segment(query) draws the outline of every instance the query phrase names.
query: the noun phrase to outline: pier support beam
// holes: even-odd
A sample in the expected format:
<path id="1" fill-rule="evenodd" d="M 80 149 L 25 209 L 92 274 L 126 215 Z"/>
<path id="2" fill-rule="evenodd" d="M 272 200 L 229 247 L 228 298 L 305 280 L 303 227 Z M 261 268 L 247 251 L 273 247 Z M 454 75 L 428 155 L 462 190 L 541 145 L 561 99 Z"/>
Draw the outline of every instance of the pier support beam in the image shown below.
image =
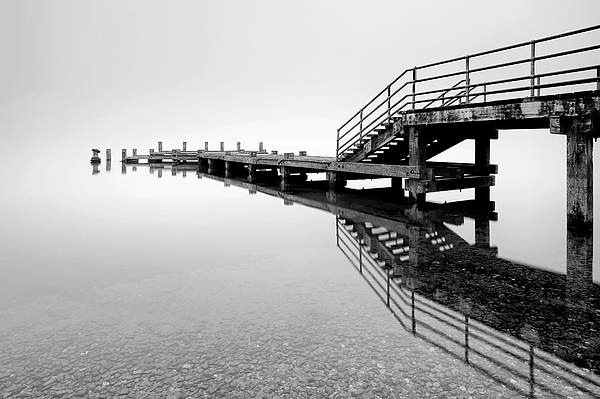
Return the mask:
<path id="1" fill-rule="evenodd" d="M 560 122 L 560 129 L 566 133 L 567 137 L 567 228 L 573 230 L 592 231 L 593 225 L 593 142 L 592 142 L 594 126 L 591 118 L 573 118 L 561 117 Z"/>
<path id="2" fill-rule="evenodd" d="M 409 166 L 419 166 L 423 172 L 426 170 L 426 130 L 425 126 L 407 126 L 409 141 Z M 425 202 L 426 198 L 426 194 L 424 193 L 417 192 L 417 182 L 419 179 L 409 179 L 407 186 L 409 190 L 410 199 L 419 203 Z M 424 179 L 426 176 L 419 176 L 420 179 Z"/>
<path id="3" fill-rule="evenodd" d="M 488 167 L 490 164 L 490 140 L 489 135 L 483 135 L 483 137 L 479 137 L 475 138 L 475 165 L 481 167 Z M 481 203 L 485 203 L 490 201 L 490 187 L 475 187 L 475 198 L 476 202 Z M 489 176 L 489 173 L 484 174 Z"/>
<path id="4" fill-rule="evenodd" d="M 288 167 L 283 166 L 281 167 L 280 168 L 280 189 L 282 190 L 286 190 L 289 184 L 290 176 L 290 168 Z"/>
<path id="5" fill-rule="evenodd" d="M 331 171 L 327 171 L 326 174 L 329 186 L 329 190 L 333 190 L 345 187 L 347 182 L 343 179 L 341 178 L 341 174 Z"/>

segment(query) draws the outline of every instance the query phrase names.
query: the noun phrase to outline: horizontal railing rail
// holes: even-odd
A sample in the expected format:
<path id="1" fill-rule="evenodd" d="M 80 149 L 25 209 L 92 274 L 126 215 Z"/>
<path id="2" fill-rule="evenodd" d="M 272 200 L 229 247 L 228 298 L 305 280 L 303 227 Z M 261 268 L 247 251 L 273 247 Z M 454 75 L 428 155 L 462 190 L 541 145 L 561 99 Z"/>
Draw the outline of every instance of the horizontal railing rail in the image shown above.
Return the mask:
<path id="1" fill-rule="evenodd" d="M 600 58 L 600 24 L 564 33 L 441 61 L 406 69 L 379 92 L 337 130 L 336 159 L 343 160 L 366 141 L 380 128 L 388 127 L 398 113 L 433 107 L 445 107 L 462 104 L 483 103 L 490 101 L 563 93 L 569 90 L 600 90 L 600 64 L 589 64 Z M 579 34 L 577 46 L 560 41 Z M 485 59 L 495 55 L 501 58 L 493 61 Z M 513 85 L 519 82 L 528 82 L 521 85 Z"/>

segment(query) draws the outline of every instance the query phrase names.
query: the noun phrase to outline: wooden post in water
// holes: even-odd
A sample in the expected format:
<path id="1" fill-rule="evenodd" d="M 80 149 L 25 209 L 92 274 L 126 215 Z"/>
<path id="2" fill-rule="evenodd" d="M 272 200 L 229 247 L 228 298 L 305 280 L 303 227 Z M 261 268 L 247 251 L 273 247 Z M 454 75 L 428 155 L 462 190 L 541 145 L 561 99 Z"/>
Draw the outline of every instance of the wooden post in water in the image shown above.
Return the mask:
<path id="1" fill-rule="evenodd" d="M 421 179 L 425 178 L 424 174 L 426 170 L 426 134 L 425 127 L 421 126 L 408 126 L 409 148 L 409 166 L 421 166 L 422 174 L 418 179 L 409 179 L 407 183 L 407 188 L 408 188 L 411 200 L 421 203 L 425 202 L 426 198 L 426 193 L 421 192 L 419 183 Z"/>
<path id="2" fill-rule="evenodd" d="M 576 118 L 560 117 L 560 130 L 565 132 L 567 136 L 567 228 L 571 229 L 591 232 L 593 228 L 593 138 L 594 127 L 592 119 L 588 117 L 580 117 Z"/>
<path id="3" fill-rule="evenodd" d="M 107 161 L 111 161 L 112 157 L 111 156 L 111 149 L 106 149 L 106 159 Z"/>
<path id="4" fill-rule="evenodd" d="M 158 152 L 162 152 L 163 151 L 162 142 L 163 141 L 159 141 L 158 144 Z"/>
<path id="5" fill-rule="evenodd" d="M 209 149 L 209 143 L 207 142 L 205 142 L 205 151 L 208 151 Z"/>
<path id="6" fill-rule="evenodd" d="M 230 177 L 232 176 L 232 166 L 231 162 L 227 161 L 225 161 L 225 177 L 229 178 Z"/>
<path id="7" fill-rule="evenodd" d="M 184 141 L 182 144 L 182 151 L 186 151 L 187 149 L 187 142 Z"/>
<path id="8" fill-rule="evenodd" d="M 122 149 L 122 162 L 124 163 L 126 161 L 127 151 L 126 149 Z"/>
<path id="9" fill-rule="evenodd" d="M 256 179 L 256 166 L 251 164 L 249 165 L 248 166 L 248 179 L 247 179 L 249 183 L 254 183 Z"/>
<path id="10" fill-rule="evenodd" d="M 281 166 L 280 169 L 280 189 L 282 190 L 286 190 L 288 186 L 289 183 L 290 171 L 289 167 Z"/>
<path id="11" fill-rule="evenodd" d="M 490 139 L 488 135 L 483 135 L 483 137 L 479 137 L 475 138 L 475 164 L 478 166 L 490 166 Z M 490 201 L 490 187 L 475 187 L 475 201 L 482 204 Z M 489 173 L 484 174 L 489 176 Z"/>
<path id="12" fill-rule="evenodd" d="M 259 152 L 262 152 L 260 153 L 264 152 L 263 142 L 259 142 Z"/>
<path id="13" fill-rule="evenodd" d="M 220 150 L 221 152 L 225 151 L 224 146 L 224 142 L 220 142 Z"/>
<path id="14" fill-rule="evenodd" d="M 241 149 L 241 142 L 237 142 L 237 151 L 239 152 Z"/>

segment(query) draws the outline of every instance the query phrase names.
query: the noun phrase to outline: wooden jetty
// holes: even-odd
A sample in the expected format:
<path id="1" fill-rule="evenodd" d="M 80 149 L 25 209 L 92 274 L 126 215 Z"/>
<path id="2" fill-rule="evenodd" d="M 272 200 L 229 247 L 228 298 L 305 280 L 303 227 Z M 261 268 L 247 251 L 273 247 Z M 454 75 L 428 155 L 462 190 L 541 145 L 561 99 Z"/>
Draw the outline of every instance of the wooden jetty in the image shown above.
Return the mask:
<path id="1" fill-rule="evenodd" d="M 123 150 L 123 163 L 147 162 L 204 163 L 211 169 L 224 169 L 226 174 L 243 171 L 251 182 L 257 173 L 268 172 L 275 174 L 284 182 L 294 175 L 325 172 L 331 189 L 344 186 L 347 180 L 390 177 L 399 197 L 406 192 L 413 201 L 424 202 L 427 193 L 470 188 L 475 188 L 475 201 L 488 202 L 498 168 L 490 163 L 490 140 L 498 140 L 498 129 L 549 129 L 550 133 L 567 136 L 567 217 L 569 229 L 591 230 L 593 217 L 593 173 L 592 162 L 593 140 L 599 136 L 600 98 L 600 25 L 407 69 L 387 85 L 337 130 L 336 157 L 308 156 L 305 152 L 280 154 L 265 151 L 261 143 L 258 150 L 244 151 L 239 142 L 235 150 L 226 150 L 222 142 L 218 151 L 208 150 L 208 142 L 202 150 L 188 151 L 184 142 L 182 149 L 163 151 L 161 142 L 157 151 L 151 150 L 148 155 L 138 155 L 136 149 L 131 156 Z M 466 140 L 474 140 L 474 163 L 434 162 L 430 159 Z M 531 149 L 533 158 L 537 149 Z"/>

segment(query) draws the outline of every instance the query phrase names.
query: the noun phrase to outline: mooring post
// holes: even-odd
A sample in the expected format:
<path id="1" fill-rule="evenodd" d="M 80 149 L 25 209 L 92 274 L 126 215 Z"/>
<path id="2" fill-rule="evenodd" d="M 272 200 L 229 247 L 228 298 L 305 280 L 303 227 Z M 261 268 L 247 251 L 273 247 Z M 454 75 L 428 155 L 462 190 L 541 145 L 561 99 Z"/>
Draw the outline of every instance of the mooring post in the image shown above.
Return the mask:
<path id="1" fill-rule="evenodd" d="M 112 157 L 111 156 L 111 149 L 106 149 L 106 159 L 107 161 L 111 161 Z"/>
<path id="2" fill-rule="evenodd" d="M 241 149 L 241 142 L 237 142 L 237 151 L 239 152 Z"/>
<path id="3" fill-rule="evenodd" d="M 593 136 L 594 128 L 592 119 L 588 117 L 571 118 L 560 117 L 561 130 L 566 132 L 567 138 L 567 228 L 571 229 L 591 232 L 593 227 Z"/>
<path id="4" fill-rule="evenodd" d="M 127 151 L 126 149 L 122 149 L 122 162 L 125 162 L 126 161 Z"/>
<path id="5" fill-rule="evenodd" d="M 184 141 L 182 144 L 182 151 L 184 151 L 184 153 L 187 149 L 187 142 Z"/>
<path id="6" fill-rule="evenodd" d="M 163 141 L 159 141 L 158 144 L 158 152 L 162 152 L 163 151 L 162 142 Z"/>
<path id="7" fill-rule="evenodd" d="M 207 142 L 205 142 L 205 151 L 209 152 L 207 151 L 209 151 L 209 143 Z"/>
<path id="8" fill-rule="evenodd" d="M 259 152 L 262 152 L 260 153 L 264 152 L 263 142 L 259 142 Z"/>
<path id="9" fill-rule="evenodd" d="M 221 152 L 225 151 L 224 146 L 224 142 L 220 142 L 220 150 Z"/>

